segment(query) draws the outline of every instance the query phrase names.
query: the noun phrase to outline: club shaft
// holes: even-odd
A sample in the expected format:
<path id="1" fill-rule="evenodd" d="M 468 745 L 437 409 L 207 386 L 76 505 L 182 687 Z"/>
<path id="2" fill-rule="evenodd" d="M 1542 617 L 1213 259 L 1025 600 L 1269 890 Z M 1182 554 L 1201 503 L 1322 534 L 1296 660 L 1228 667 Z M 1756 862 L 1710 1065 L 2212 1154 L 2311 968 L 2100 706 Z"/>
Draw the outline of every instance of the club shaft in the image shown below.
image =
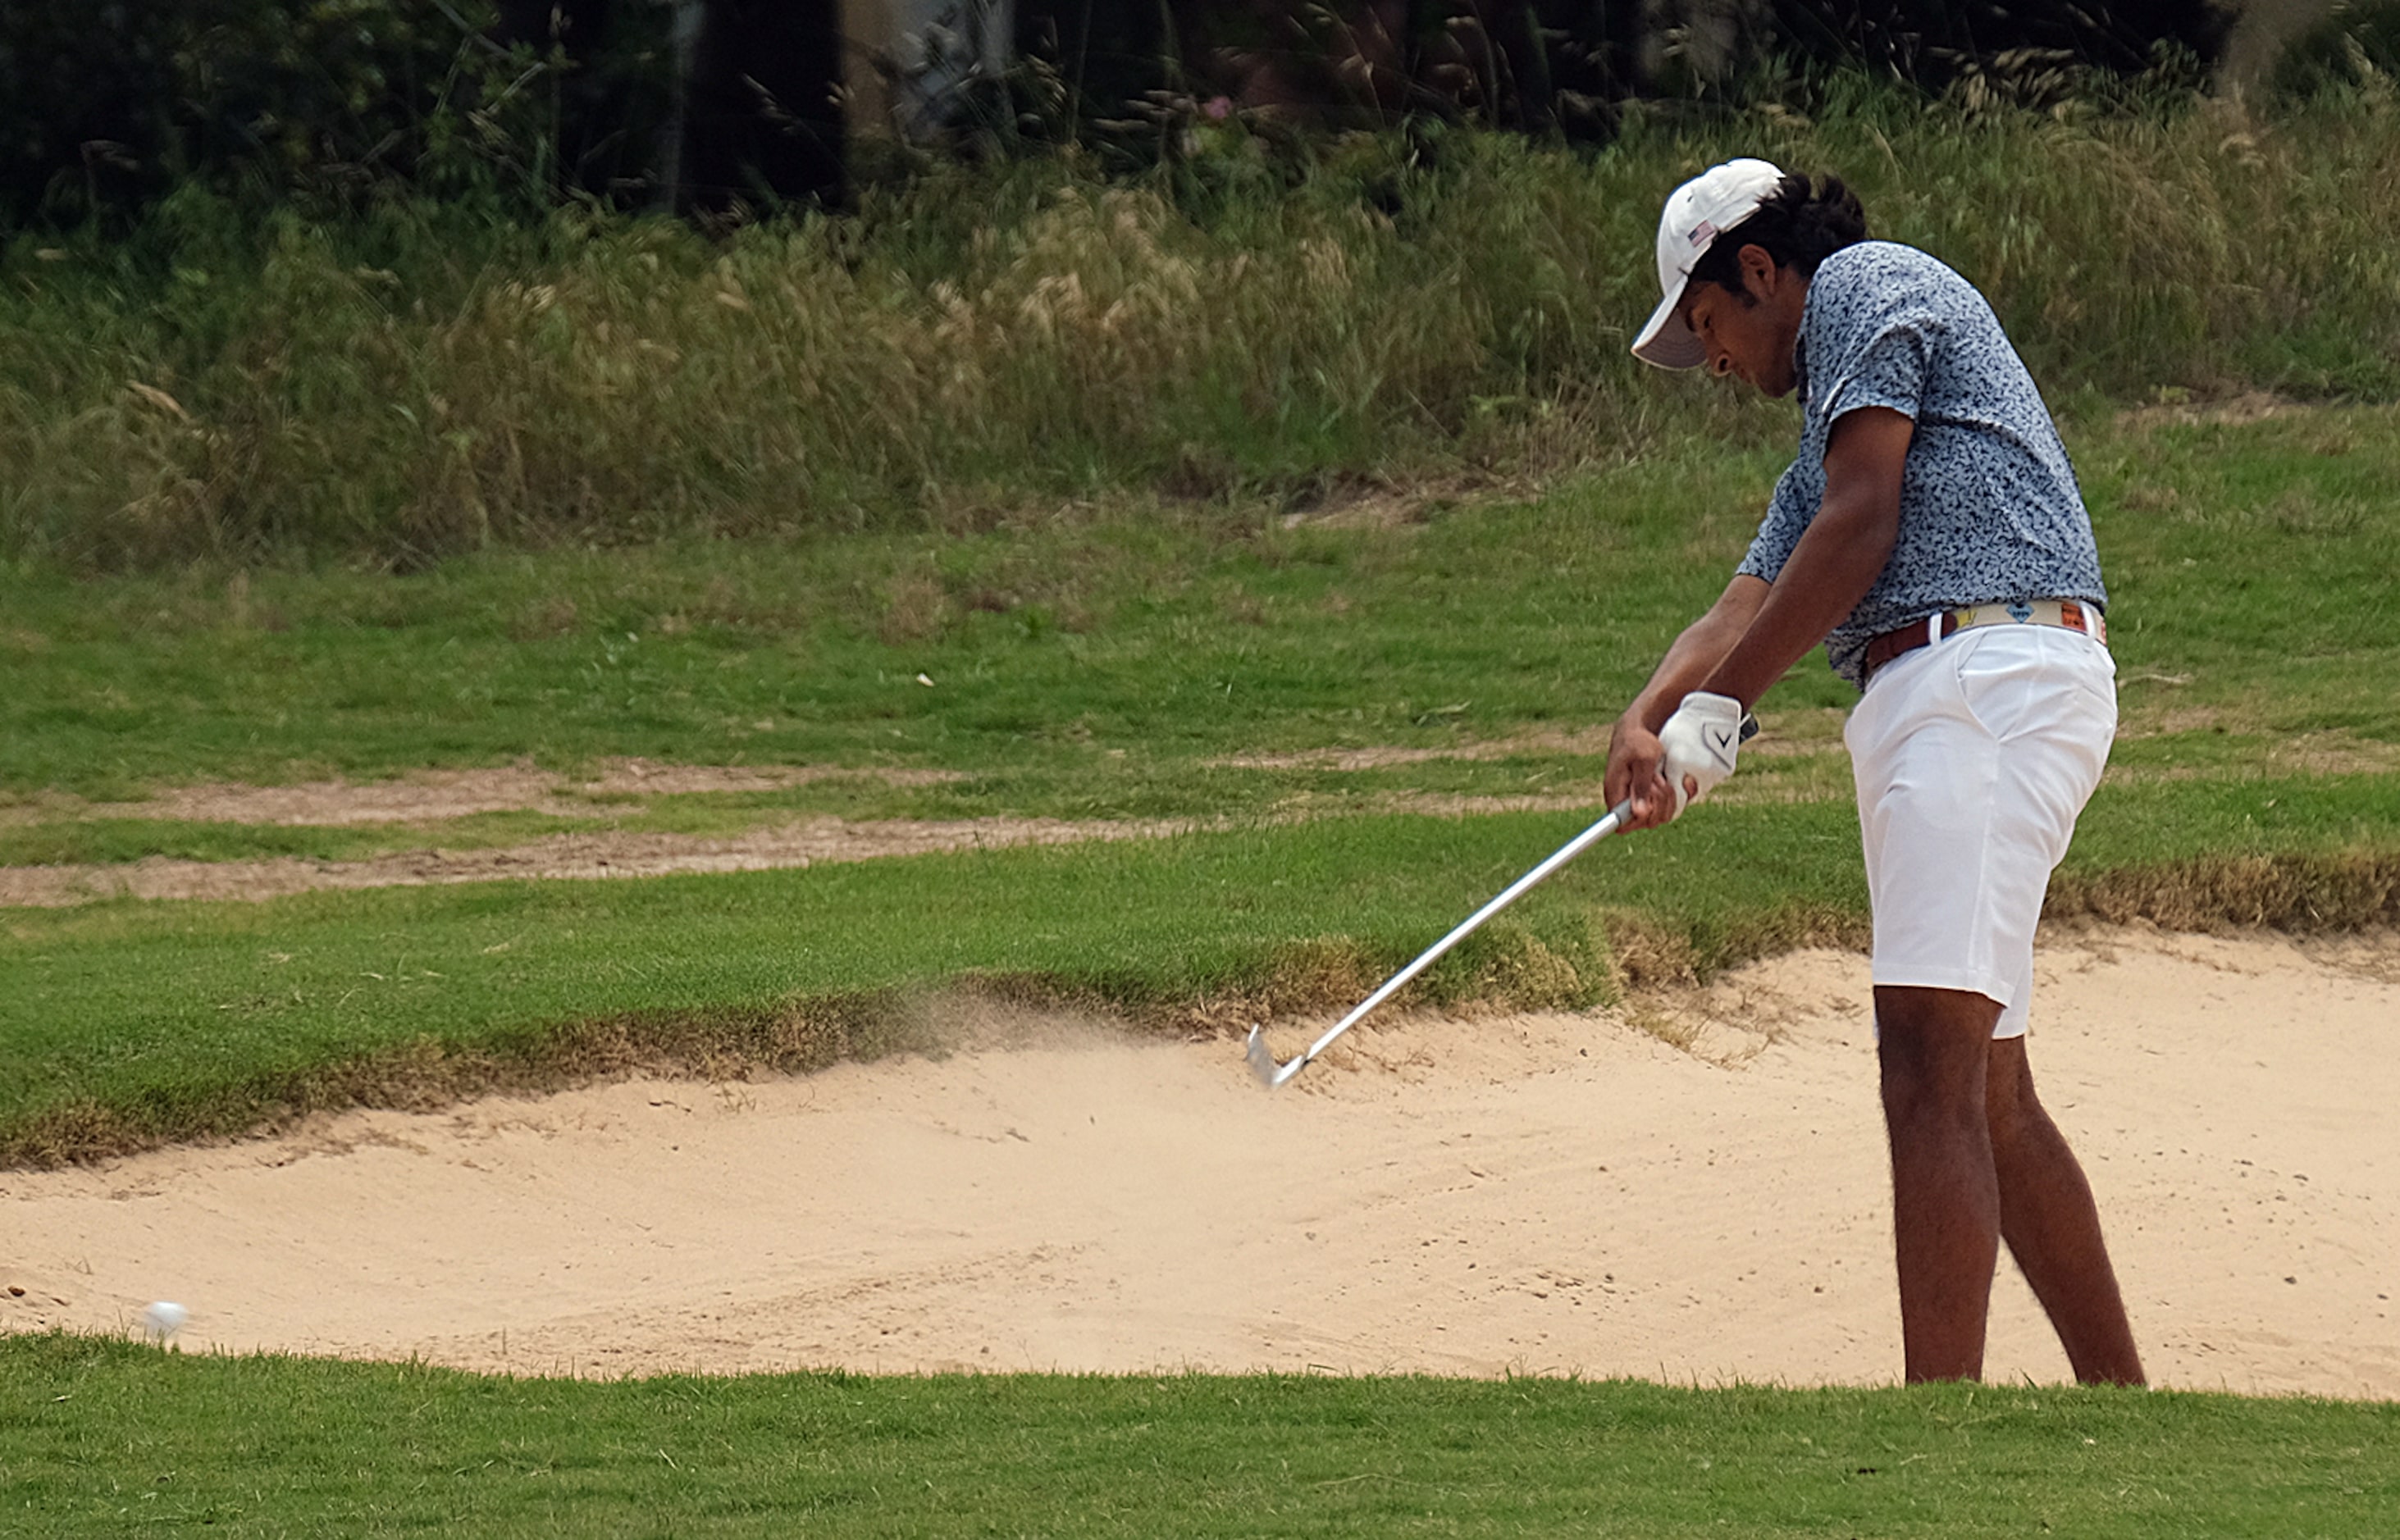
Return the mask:
<path id="1" fill-rule="evenodd" d="M 1616 831 L 1631 811 L 1630 797 L 1536 865 L 1392 976 L 1318 1039 L 1282 1073 L 1287 1077 L 1314 1058 L 1376 1007 L 1404 987 L 1428 966 L 1535 885 L 1577 856 L 1591 844 Z"/>

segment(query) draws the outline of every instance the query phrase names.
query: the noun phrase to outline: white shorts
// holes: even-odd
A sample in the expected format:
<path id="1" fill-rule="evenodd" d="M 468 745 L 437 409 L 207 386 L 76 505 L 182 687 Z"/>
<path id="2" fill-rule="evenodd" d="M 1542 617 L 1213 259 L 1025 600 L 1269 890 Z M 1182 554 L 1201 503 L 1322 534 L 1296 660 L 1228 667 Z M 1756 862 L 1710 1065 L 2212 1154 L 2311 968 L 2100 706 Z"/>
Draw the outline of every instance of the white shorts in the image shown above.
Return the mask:
<path id="1" fill-rule="evenodd" d="M 1994 1037 L 2014 1037 L 2027 1030 L 2034 935 L 2050 876 L 2066 852 L 2077 817 L 2100 779 L 2117 722 L 2113 661 L 2104 645 L 2057 627 L 2023 624 L 1972 628 L 1903 655 L 1875 672 L 1844 731 L 1853 763 L 1874 925 L 1873 981 L 1875 985 L 1946 988 L 1979 993 L 2003 1005 Z"/>

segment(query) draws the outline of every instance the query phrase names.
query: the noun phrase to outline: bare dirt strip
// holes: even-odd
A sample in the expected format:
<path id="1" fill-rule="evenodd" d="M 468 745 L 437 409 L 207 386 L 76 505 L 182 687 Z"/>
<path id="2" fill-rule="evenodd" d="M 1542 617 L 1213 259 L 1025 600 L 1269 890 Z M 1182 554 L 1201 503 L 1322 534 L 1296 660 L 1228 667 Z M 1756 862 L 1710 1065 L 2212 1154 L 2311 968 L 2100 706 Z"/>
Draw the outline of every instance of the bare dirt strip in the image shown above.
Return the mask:
<path id="1" fill-rule="evenodd" d="M 407 1358 L 506 1372 L 1190 1369 L 1632 1375 L 1675 1383 L 1881 1383 L 1899 1368 L 1885 1166 L 1861 958 L 1803 952 L 1739 972 L 1707 992 L 1598 1015 L 1410 1019 L 1362 1029 L 1279 1094 L 1250 1082 L 1235 1042 L 1142 1043 L 1095 1021 L 960 1019 L 961 1049 L 751 1083 L 632 1081 L 537 1100 L 489 1100 L 430 1115 L 346 1113 L 283 1137 L 52 1173 L 0 1173 L 0 1329 L 136 1331 L 148 1301 L 187 1305 L 182 1349 Z M 2040 966 L 2032 1056 L 2049 1102 L 2081 1152 L 2102 1204 L 2148 1365 L 2164 1384 L 2400 1398 L 2400 1149 L 2389 1115 L 2400 1099 L 2400 934 L 2302 944 L 2266 934 L 2194 938 L 2137 930 L 2051 937 Z M 1987 1375 L 2052 1383 L 2067 1370 L 2022 1280 L 2002 1263 Z M 1282 1024 L 1286 1054 L 1323 1024 Z"/>
<path id="2" fill-rule="evenodd" d="M 590 777 L 568 777 L 528 765 L 416 772 L 377 782 L 323 781 L 277 786 L 203 784 L 166 789 L 136 801 L 100 803 L 49 793 L 0 810 L 0 825 L 86 817 L 297 826 L 345 826 L 435 821 L 500 811 L 533 811 L 566 817 L 592 815 L 596 804 L 669 795 L 771 791 L 836 779 L 862 779 L 897 786 L 937 784 L 967 779 L 962 772 L 915 768 L 800 766 L 671 766 L 632 757 L 607 762 Z"/>
<path id="3" fill-rule="evenodd" d="M 427 848 L 349 861 L 283 857 L 203 861 L 155 857 L 126 863 L 0 866 L 0 907 L 60 907 L 115 898 L 262 900 L 305 892 L 497 880 L 586 879 L 761 870 L 964 850 L 1158 837 L 1216 825 L 1191 820 L 1069 820 L 1018 817 L 852 820 L 817 814 L 723 835 L 607 831 L 552 835 L 505 846 L 443 849 L 434 829 Z M 666 766 L 624 759 L 584 780 L 569 780 L 528 766 L 415 773 L 383 783 L 320 782 L 277 787 L 216 784 L 170 789 L 138 801 L 95 804 L 51 794 L 0 810 L 0 825 L 105 818 L 319 826 L 424 824 L 489 812 L 527 811 L 584 819 L 606 813 L 609 799 L 778 789 L 847 776 L 910 786 L 962 780 L 961 772 L 903 768 Z M 1561 810 L 1592 805 L 1600 794 L 1596 784 L 1541 796 L 1479 797 L 1392 794 L 1375 799 L 1378 811 L 1445 814 Z M 1491 758 L 1493 750 L 1474 744 L 1439 754 Z"/>
<path id="4" fill-rule="evenodd" d="M 0 825 L 98 818 L 319 826 L 425 824 L 427 847 L 352 862 L 279 857 L 206 862 L 154 857 L 131 863 L 0 866 L 0 906 L 68 906 L 106 899 L 266 899 L 302 892 L 524 879 L 581 879 L 756 870 L 961 850 L 1159 836 L 1215 825 L 1205 822 L 1019 818 L 847 820 L 820 814 L 720 835 L 607 831 L 549 836 L 507 846 L 443 849 L 439 822 L 490 812 L 528 811 L 590 819 L 653 797 L 773 790 L 848 777 L 908 786 L 966 780 L 963 772 L 907 767 L 673 766 L 626 758 L 579 780 L 526 766 L 419 772 L 380 783 L 320 782 L 273 787 L 218 784 L 170 789 L 138 801 L 99 804 L 48 793 L 0 809 Z M 1355 772 L 1438 760 L 1490 761 L 1525 755 L 1587 756 L 1590 774 L 1533 794 L 1483 796 L 1395 792 L 1338 799 L 1341 810 L 1451 815 L 1600 808 L 1606 732 L 1536 732 L 1437 747 L 1374 746 L 1243 756 L 1216 762 L 1227 767 Z M 1787 713 L 1746 757 L 1821 760 L 1810 773 L 1733 781 L 1715 795 L 1727 803 L 1812 799 L 1847 793 L 1847 774 L 1836 765 L 1842 714 L 1830 710 Z M 2265 752 L 2257 768 L 2266 772 L 2335 774 L 2400 770 L 2400 746 L 2366 743 L 2345 734 L 2298 735 Z M 1301 794 L 1273 815 L 1281 820 L 1315 816 L 1315 799 Z M 2206 714 L 2185 714 L 2175 730 L 2205 727 Z M 2144 779 L 2205 773 L 2148 770 Z"/>
<path id="5" fill-rule="evenodd" d="M 459 851 L 426 850 L 343 863 L 291 857 L 211 862 L 154 858 L 116 865 L 0 867 L 0 906 L 71 906 L 106 898 L 261 900 L 302 892 L 528 879 L 561 879 L 759 870 L 951 851 L 1161 836 L 1190 825 L 1161 822 L 1015 819 L 849 821 L 823 815 L 726 837 L 619 832 L 551 836 L 510 846 Z"/>
<path id="6" fill-rule="evenodd" d="M 116 864 L 0 866 L 0 907 L 64 907 L 109 899 L 264 900 L 304 892 L 500 880 L 595 879 L 762 870 L 937 852 L 1098 840 L 1142 838 L 1228 826 L 1223 820 L 1070 820 L 994 817 L 954 820 L 851 820 L 821 815 L 724 836 L 615 832 L 555 835 L 506 846 L 456 850 L 431 848 L 348 862 L 287 857 L 200 861 L 156 857 Z M 1441 816 L 1597 808 L 1600 792 L 1595 786 L 1551 795 L 1477 797 L 1395 793 L 1371 799 L 1365 811 Z M 1287 823 L 1311 815 L 1302 807 L 1269 816 Z"/>
<path id="7" fill-rule="evenodd" d="M 611 831 L 549 836 L 507 846 L 444 850 L 434 834 L 429 848 L 350 862 L 282 857 L 210 862 L 156 857 L 118 864 L 0 866 L 0 906 L 68 906 L 109 898 L 260 900 L 304 892 L 525 879 L 581 879 L 744 871 L 984 848 L 1154 837 L 1191 825 L 1162 822 L 1004 818 L 855 821 L 818 814 L 723 836 Z M 588 818 L 606 813 L 609 802 L 707 793 L 769 791 L 847 777 L 907 787 L 963 780 L 961 772 L 911 768 L 799 766 L 674 766 L 629 758 L 609 762 L 587 778 L 568 778 L 530 766 L 419 771 L 381 783 L 319 782 L 272 787 L 212 784 L 169 789 L 137 801 L 96 804 L 51 794 L 0 810 L 0 825 L 98 817 L 298 826 L 425 824 L 490 812 L 525 811 Z"/>

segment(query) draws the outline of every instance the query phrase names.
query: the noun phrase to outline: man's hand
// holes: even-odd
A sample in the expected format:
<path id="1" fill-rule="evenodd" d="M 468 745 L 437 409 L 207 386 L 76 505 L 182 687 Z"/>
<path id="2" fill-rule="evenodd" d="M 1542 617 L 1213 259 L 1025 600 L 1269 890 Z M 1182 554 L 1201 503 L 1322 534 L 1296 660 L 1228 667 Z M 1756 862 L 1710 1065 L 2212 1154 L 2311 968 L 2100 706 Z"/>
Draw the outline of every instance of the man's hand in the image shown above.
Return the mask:
<path id="1" fill-rule="evenodd" d="M 1624 828 L 1628 831 L 1657 827 L 1671 820 L 1679 810 L 1678 802 L 1660 775 L 1665 756 L 1657 735 L 1643 725 L 1636 715 L 1630 713 L 1618 721 L 1613 732 L 1604 786 L 1605 800 L 1612 807 L 1630 798 L 1633 808 Z"/>
<path id="2" fill-rule="evenodd" d="M 1734 697 L 1696 690 L 1685 697 L 1657 735 L 1663 753 L 1662 774 L 1674 797 L 1673 816 L 1681 814 L 1689 800 L 1698 800 L 1734 772 L 1742 734 L 1743 706 Z"/>
<path id="3" fill-rule="evenodd" d="M 1771 593 L 1770 584 L 1754 575 L 1736 574 L 1709 611 L 1681 632 L 1642 690 L 1618 719 L 1612 733 L 1604 786 L 1608 807 L 1631 800 L 1632 808 L 1623 827 L 1628 830 L 1649 829 L 1668 823 L 1680 811 L 1684 797 L 1661 774 L 1666 756 L 1658 733 L 1676 704 L 1706 683 L 1743 637 Z"/>

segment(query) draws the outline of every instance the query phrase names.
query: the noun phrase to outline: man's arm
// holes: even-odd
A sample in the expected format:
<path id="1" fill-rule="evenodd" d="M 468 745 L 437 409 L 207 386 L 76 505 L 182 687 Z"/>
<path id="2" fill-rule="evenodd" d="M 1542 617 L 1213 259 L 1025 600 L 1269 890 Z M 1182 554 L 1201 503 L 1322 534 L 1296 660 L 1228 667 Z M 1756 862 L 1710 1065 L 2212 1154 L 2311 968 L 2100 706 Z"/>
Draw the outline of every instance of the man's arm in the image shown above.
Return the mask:
<path id="1" fill-rule="evenodd" d="M 1827 484 L 1823 503 L 1742 634 L 1697 688 L 1734 698 L 1746 710 L 1850 613 L 1880 576 L 1897 540 L 1902 472 L 1915 422 L 1889 407 L 1864 407 L 1843 415 L 1832 428 L 1825 458 Z"/>
<path id="2" fill-rule="evenodd" d="M 1679 809 L 1662 776 L 1663 754 L 1657 734 L 1687 692 L 1702 689 L 1731 697 L 1747 710 L 1855 607 L 1881 573 L 1897 540 L 1902 474 L 1916 424 L 1902 413 L 1875 406 L 1846 413 L 1833 427 L 1826 456 L 1827 487 L 1823 504 L 1772 585 L 1755 578 L 1737 575 L 1709 612 L 1685 629 L 1615 728 L 1604 787 L 1610 805 L 1631 797 L 1635 804 L 1628 828 L 1651 828 L 1670 820 Z"/>
<path id="3" fill-rule="evenodd" d="M 1687 692 L 1701 688 L 1745 634 L 1771 592 L 1768 583 L 1756 577 L 1737 574 L 1710 610 L 1684 630 L 1614 729 L 1603 793 L 1610 807 L 1631 796 L 1636 803 L 1628 828 L 1651 827 L 1668 821 L 1676 812 L 1675 800 L 1660 774 L 1664 755 L 1656 734 Z"/>

